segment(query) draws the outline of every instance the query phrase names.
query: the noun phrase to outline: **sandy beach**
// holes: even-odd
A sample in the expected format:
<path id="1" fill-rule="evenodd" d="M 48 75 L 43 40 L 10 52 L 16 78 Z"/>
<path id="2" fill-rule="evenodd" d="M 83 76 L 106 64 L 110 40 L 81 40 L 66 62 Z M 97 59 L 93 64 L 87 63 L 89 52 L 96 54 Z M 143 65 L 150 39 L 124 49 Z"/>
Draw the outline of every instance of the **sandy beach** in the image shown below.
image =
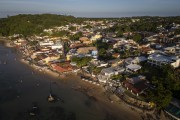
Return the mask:
<path id="1" fill-rule="evenodd" d="M 122 118 L 120 119 L 133 120 L 139 120 L 141 119 L 140 115 L 141 113 L 134 111 L 127 105 L 122 102 L 119 98 L 114 95 L 107 96 L 106 92 L 104 88 L 95 84 L 90 83 L 86 81 L 80 80 L 82 79 L 78 76 L 72 73 L 59 76 L 59 74 L 48 69 L 41 69 L 35 65 L 31 65 L 26 61 L 22 59 L 20 61 L 25 64 L 26 64 L 36 70 L 45 74 L 47 74 L 57 78 L 62 81 L 64 81 L 65 84 L 69 84 L 73 90 L 81 92 L 89 97 L 95 98 L 94 99 L 94 101 L 102 107 L 105 113 L 107 113 L 107 116 L 116 120 L 117 119 Z M 122 114 L 119 114 L 120 113 Z"/>
<path id="2" fill-rule="evenodd" d="M 27 67 L 23 68 L 23 72 L 26 68 L 27 70 L 26 76 L 30 76 L 28 81 L 25 77 L 23 81 L 24 86 L 20 86 L 27 91 L 38 91 L 37 96 L 32 94 L 31 95 L 31 99 L 29 99 L 30 96 L 25 93 L 23 94 L 26 96 L 21 99 L 30 103 L 28 104 L 31 104 L 32 100 L 30 100 L 33 98 L 40 103 L 43 109 L 47 110 L 48 109 L 44 106 L 49 106 L 48 101 L 44 101 L 44 97 L 39 96 L 39 94 L 46 97 L 49 89 L 49 82 L 47 81 L 53 80 L 55 84 L 53 86 L 53 91 L 57 94 L 65 98 L 66 102 L 65 106 L 60 103 L 54 104 L 59 106 L 59 104 L 67 109 L 74 111 L 77 111 L 77 115 L 81 114 L 80 118 L 77 117 L 78 120 L 84 119 L 87 115 L 88 116 L 93 118 L 94 115 L 97 116 L 96 120 L 140 120 L 145 119 L 141 116 L 146 116 L 146 113 L 141 112 L 143 111 L 132 110 L 132 107 L 126 104 L 113 94 L 109 94 L 102 86 L 94 84 L 91 83 L 83 80 L 81 80 L 80 76 L 73 74 L 75 73 L 67 74 L 63 74 L 61 75 L 46 68 L 41 68 L 37 66 L 32 64 L 30 66 L 29 62 L 24 60 L 25 59 L 20 59 L 20 62 L 24 64 Z M 10 57 L 10 61 L 13 62 L 12 64 L 14 68 L 16 68 L 21 64 L 17 62 L 18 60 L 11 59 L 10 55 L 5 58 Z M 80 104 L 82 110 L 77 110 L 77 108 Z M 16 104 L 14 103 L 18 103 L 18 99 L 16 102 L 12 102 L 15 106 Z M 19 74 L 18 70 L 21 71 L 21 68 L 19 68 L 16 70 Z M 82 115 L 82 111 L 86 113 L 86 115 Z M 102 118 L 102 117 L 106 116 L 106 119 Z M 46 75 L 51 76 L 49 80 L 48 76 Z M 33 86 L 34 90 L 31 90 Z M 88 109 L 87 106 L 91 106 Z M 94 108 L 95 112 L 92 112 Z M 23 74 L 25 73 L 21 72 L 19 72 Z M 6 72 L 9 74 L 9 71 Z M 155 119 L 150 119 L 153 120 L 157 120 Z M 17 84 L 21 84 L 23 83 L 19 83 Z M 90 115 L 87 113 L 91 113 Z M 22 77 L 19 78 L 23 79 Z M 54 79 L 51 78 L 52 76 Z M 90 117 L 88 120 L 91 119 Z M 10 64 L 9 67 L 11 66 Z M 38 76 L 37 78 L 35 77 Z M 9 104 L 8 102 L 7 105 Z M 166 119 L 161 119 L 164 120 Z"/>
<path id="3" fill-rule="evenodd" d="M 72 82 L 72 78 L 74 78 L 74 87 L 76 88 L 80 88 L 79 91 L 83 92 L 89 96 L 93 96 L 95 99 L 95 100 L 104 110 L 106 112 L 111 116 L 108 117 L 112 117 L 112 120 L 115 119 L 120 119 L 118 118 L 129 120 L 139 120 L 141 119 L 140 115 L 143 114 L 136 111 L 133 111 L 130 107 L 122 102 L 119 98 L 114 95 L 107 96 L 105 89 L 103 87 L 92 84 L 81 80 L 80 77 L 76 76 L 72 74 L 71 74 L 66 77 L 67 82 Z M 122 114 L 119 114 L 120 113 Z"/>

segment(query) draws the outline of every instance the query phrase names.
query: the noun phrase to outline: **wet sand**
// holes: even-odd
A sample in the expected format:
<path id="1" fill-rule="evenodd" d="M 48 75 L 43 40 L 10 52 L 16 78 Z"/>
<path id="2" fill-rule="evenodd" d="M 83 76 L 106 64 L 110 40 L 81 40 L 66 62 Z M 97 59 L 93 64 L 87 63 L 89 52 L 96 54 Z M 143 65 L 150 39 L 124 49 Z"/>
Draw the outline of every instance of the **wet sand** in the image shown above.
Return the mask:
<path id="1" fill-rule="evenodd" d="M 82 81 L 79 76 L 78 76 L 74 74 L 65 74 L 64 77 L 60 77 L 58 73 L 52 71 L 50 70 L 44 69 L 40 72 L 53 76 L 52 77 L 58 78 L 59 80 L 64 82 L 64 84 L 70 85 L 67 87 L 71 87 L 71 88 L 76 91 L 80 91 L 81 92 L 89 97 L 89 96 L 93 96 L 96 100 L 94 100 L 97 104 L 101 106 L 101 110 L 102 108 L 104 113 L 105 112 L 107 114 L 107 118 L 108 116 L 113 118 L 114 119 L 120 119 L 118 118 L 129 120 L 133 120 L 135 117 L 136 119 L 134 120 L 136 120 L 140 119 L 140 115 L 141 113 L 133 111 L 132 110 L 129 106 L 123 103 L 118 97 L 114 95 L 110 95 L 112 101 L 110 101 L 106 94 L 106 93 L 105 89 L 101 86 L 98 86 L 94 84 L 92 84 L 86 81 Z M 21 59 L 21 63 L 22 62 L 26 64 L 34 69 L 39 70 L 35 65 L 30 65 L 25 61 Z M 121 113 L 119 116 L 119 112 Z M 113 104 L 112 102 L 113 100 Z"/>
<path id="2" fill-rule="evenodd" d="M 66 79 L 67 82 L 72 82 L 72 78 L 75 78 L 74 81 L 77 84 L 74 84 L 74 88 L 80 88 L 79 91 L 84 90 L 84 88 L 86 93 L 83 94 L 88 94 L 88 96 L 92 96 L 96 98 L 95 99 L 96 102 L 100 107 L 103 111 L 103 112 L 107 114 L 108 115 L 106 116 L 111 118 L 111 120 L 115 119 L 116 120 L 139 120 L 141 119 L 140 116 L 141 113 L 140 113 L 136 111 L 132 111 L 130 107 L 122 102 L 117 96 L 111 94 L 110 96 L 111 100 L 110 102 L 109 97 L 107 97 L 105 89 L 103 87 L 88 83 L 89 82 L 83 81 L 79 78 L 79 77 L 72 74 L 70 74 Z"/>

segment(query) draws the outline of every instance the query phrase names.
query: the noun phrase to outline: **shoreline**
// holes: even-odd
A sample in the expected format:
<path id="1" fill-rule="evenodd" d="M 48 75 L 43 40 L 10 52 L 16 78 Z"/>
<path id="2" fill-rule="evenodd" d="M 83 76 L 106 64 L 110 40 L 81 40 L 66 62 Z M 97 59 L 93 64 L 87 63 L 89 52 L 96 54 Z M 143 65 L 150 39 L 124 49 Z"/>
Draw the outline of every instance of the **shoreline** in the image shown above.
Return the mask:
<path id="1" fill-rule="evenodd" d="M 11 45 L 10 41 L 11 42 L 8 38 L 0 38 L 0 42 L 2 42 L 4 46 L 10 48 L 14 48 L 16 46 Z"/>
<path id="2" fill-rule="evenodd" d="M 51 76 L 57 78 L 61 80 L 65 80 L 68 82 L 76 82 L 71 89 L 75 91 L 81 92 L 81 93 L 85 95 L 90 99 L 93 101 L 98 103 L 107 113 L 111 113 L 112 115 L 117 117 L 118 119 L 118 114 L 116 114 L 120 111 L 125 114 L 127 113 L 131 113 L 134 117 L 140 119 L 140 115 L 138 115 L 143 113 L 139 111 L 135 111 L 131 109 L 131 107 L 121 101 L 116 95 L 112 94 L 106 95 L 106 93 L 107 91 L 100 85 L 93 84 L 89 82 L 85 81 L 84 81 L 78 76 L 74 74 L 69 74 L 66 76 L 65 77 L 59 76 L 59 74 L 50 70 L 46 69 L 44 69 L 41 71 L 39 71 L 40 68 L 37 66 L 33 64 L 34 65 L 30 65 L 27 60 L 20 59 L 21 62 L 27 65 L 35 70 L 39 70 L 38 71 L 38 72 L 42 72 L 46 73 Z M 110 109 L 115 109 L 118 111 L 110 111 Z M 74 80 L 71 79 L 74 78 Z"/>
<path id="3" fill-rule="evenodd" d="M 77 91 L 81 92 L 87 96 L 88 97 L 94 99 L 94 98 L 97 99 L 98 104 L 100 104 L 100 106 L 110 113 L 114 114 L 115 116 L 119 116 L 118 113 L 119 112 L 121 112 L 125 114 L 130 113 L 131 113 L 131 115 L 139 119 L 140 119 L 142 114 L 143 114 L 143 112 L 137 111 L 132 110 L 130 105 L 129 107 L 129 105 L 122 102 L 120 98 L 118 98 L 113 94 L 108 95 L 110 96 L 105 95 L 105 94 L 107 91 L 100 85 L 93 84 L 89 82 L 82 80 L 78 75 L 72 74 L 63 74 L 61 75 L 51 70 L 46 68 L 42 68 L 34 64 L 31 65 L 27 60 L 20 58 L 20 62 L 21 62 L 27 65 L 35 70 L 36 70 L 40 73 L 45 73 L 51 76 L 62 80 L 66 80 L 69 82 L 71 82 L 73 77 L 74 81 L 77 82 L 75 86 L 73 87 L 78 88 L 80 85 L 80 87 Z M 4 41 L 6 42 L 5 46 L 8 47 L 12 48 L 13 47 L 15 48 L 16 47 L 11 45 L 9 41 Z M 115 109 L 118 111 L 111 111 L 111 109 Z M 131 116 L 128 117 L 132 118 Z M 141 115 L 139 115 L 140 113 Z M 112 101 L 114 102 L 111 102 Z"/>

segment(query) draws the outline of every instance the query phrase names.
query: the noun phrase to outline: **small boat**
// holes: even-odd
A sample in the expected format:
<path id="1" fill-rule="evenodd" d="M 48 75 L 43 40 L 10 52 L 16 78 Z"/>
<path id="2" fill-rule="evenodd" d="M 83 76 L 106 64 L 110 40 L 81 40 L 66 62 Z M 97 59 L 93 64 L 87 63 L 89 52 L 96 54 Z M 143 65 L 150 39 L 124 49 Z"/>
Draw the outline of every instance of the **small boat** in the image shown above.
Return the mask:
<path id="1" fill-rule="evenodd" d="M 50 93 L 47 99 L 49 103 L 50 102 L 54 102 L 55 100 L 55 98 L 52 94 L 51 85 L 51 81 L 50 84 Z"/>
<path id="2" fill-rule="evenodd" d="M 52 95 L 51 92 L 48 97 L 48 102 L 52 102 L 56 100 L 55 99 Z"/>

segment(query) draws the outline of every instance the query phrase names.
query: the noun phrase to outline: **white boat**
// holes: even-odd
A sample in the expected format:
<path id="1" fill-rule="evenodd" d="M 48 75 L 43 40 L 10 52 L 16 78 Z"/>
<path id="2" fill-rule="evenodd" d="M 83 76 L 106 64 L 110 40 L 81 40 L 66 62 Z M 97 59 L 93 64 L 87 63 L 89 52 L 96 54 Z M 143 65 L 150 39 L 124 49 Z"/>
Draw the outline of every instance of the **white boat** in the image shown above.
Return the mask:
<path id="1" fill-rule="evenodd" d="M 50 83 L 50 93 L 48 97 L 48 102 L 52 102 L 56 100 L 55 99 L 52 94 L 51 85 L 51 81 Z"/>
<path id="2" fill-rule="evenodd" d="M 53 96 L 52 97 L 51 92 L 49 96 L 48 95 L 48 100 L 49 102 L 53 102 L 55 100 Z"/>

